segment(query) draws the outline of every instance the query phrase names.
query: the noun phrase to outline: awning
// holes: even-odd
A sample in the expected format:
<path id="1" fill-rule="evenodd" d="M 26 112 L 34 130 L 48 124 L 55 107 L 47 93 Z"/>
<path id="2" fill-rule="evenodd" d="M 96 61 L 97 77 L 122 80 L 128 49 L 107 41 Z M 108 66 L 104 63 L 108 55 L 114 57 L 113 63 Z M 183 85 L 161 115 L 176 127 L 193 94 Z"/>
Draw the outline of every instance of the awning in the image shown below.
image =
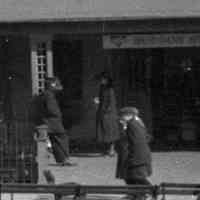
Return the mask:
<path id="1" fill-rule="evenodd" d="M 200 0 L 0 0 L 0 22 L 32 22 L 42 21 L 46 22 L 50 21 L 83 21 L 106 20 L 120 20 L 124 19 L 126 20 L 137 19 L 160 18 L 169 18 L 196 17 L 200 17 Z"/>

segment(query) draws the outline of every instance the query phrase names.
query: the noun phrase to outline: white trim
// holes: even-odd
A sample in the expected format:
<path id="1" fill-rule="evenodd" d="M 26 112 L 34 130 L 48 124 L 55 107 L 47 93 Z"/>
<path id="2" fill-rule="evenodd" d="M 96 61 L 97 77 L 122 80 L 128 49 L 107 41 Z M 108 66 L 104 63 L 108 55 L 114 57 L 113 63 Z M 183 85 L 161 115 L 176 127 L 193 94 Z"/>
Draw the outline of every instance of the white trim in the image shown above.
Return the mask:
<path id="1" fill-rule="evenodd" d="M 47 35 L 31 35 L 30 37 L 30 41 L 31 67 L 32 88 L 32 94 L 38 94 L 40 89 L 44 87 L 44 86 L 43 82 L 41 87 L 38 82 L 42 81 L 43 78 L 39 79 L 39 72 L 38 68 L 40 65 L 42 69 L 44 67 L 44 63 L 42 64 L 38 64 L 38 58 L 45 59 L 46 57 L 46 75 L 49 76 L 53 76 L 53 62 L 52 43 L 52 37 L 51 37 Z M 46 52 L 44 56 L 38 56 L 37 53 L 37 49 L 39 44 L 45 44 L 45 50 Z M 43 74 L 42 70 L 41 73 L 42 74 Z"/>
<path id="2" fill-rule="evenodd" d="M 47 70 L 47 75 L 49 76 L 53 76 L 53 55 L 52 44 L 52 40 L 48 40 L 47 45 L 47 67 L 48 65 Z"/>

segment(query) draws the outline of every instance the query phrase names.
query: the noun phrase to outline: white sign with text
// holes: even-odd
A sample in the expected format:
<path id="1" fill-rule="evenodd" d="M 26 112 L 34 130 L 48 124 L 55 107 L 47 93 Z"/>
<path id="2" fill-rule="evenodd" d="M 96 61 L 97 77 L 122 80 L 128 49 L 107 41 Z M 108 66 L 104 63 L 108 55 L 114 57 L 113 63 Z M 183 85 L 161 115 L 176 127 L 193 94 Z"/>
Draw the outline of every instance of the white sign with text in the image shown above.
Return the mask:
<path id="1" fill-rule="evenodd" d="M 121 35 L 107 35 L 103 36 L 103 48 L 106 49 L 115 49 L 122 48 L 120 49 L 127 48 L 155 48 L 176 47 L 200 47 L 200 33 L 194 33 L 192 34 L 141 34 Z"/>

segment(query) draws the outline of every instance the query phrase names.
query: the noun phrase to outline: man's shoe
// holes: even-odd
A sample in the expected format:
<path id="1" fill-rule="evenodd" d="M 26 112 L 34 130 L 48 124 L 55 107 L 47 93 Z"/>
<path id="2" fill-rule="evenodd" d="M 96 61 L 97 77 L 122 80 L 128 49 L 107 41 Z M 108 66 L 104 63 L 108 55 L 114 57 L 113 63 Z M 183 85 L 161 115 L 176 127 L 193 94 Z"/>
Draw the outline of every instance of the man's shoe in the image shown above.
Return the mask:
<path id="1" fill-rule="evenodd" d="M 68 159 L 64 159 L 66 160 L 60 163 L 62 167 L 63 166 L 77 166 L 77 164 L 72 162 Z"/>
<path id="2" fill-rule="evenodd" d="M 66 161 L 68 162 L 64 162 L 60 165 L 63 166 L 77 166 L 77 163 L 72 163 L 74 162 Z"/>

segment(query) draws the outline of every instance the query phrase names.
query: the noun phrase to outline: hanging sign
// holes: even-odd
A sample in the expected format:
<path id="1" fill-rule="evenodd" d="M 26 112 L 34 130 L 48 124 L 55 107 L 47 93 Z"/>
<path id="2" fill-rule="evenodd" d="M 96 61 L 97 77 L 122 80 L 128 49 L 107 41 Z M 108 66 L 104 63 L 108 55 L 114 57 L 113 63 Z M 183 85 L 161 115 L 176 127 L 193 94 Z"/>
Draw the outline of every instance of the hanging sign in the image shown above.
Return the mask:
<path id="1" fill-rule="evenodd" d="M 117 49 L 122 48 L 120 49 L 127 48 L 155 48 L 176 47 L 200 47 L 200 34 L 198 33 L 195 33 L 191 34 L 146 34 L 116 35 L 107 35 L 103 36 L 103 48 L 106 49 Z"/>

